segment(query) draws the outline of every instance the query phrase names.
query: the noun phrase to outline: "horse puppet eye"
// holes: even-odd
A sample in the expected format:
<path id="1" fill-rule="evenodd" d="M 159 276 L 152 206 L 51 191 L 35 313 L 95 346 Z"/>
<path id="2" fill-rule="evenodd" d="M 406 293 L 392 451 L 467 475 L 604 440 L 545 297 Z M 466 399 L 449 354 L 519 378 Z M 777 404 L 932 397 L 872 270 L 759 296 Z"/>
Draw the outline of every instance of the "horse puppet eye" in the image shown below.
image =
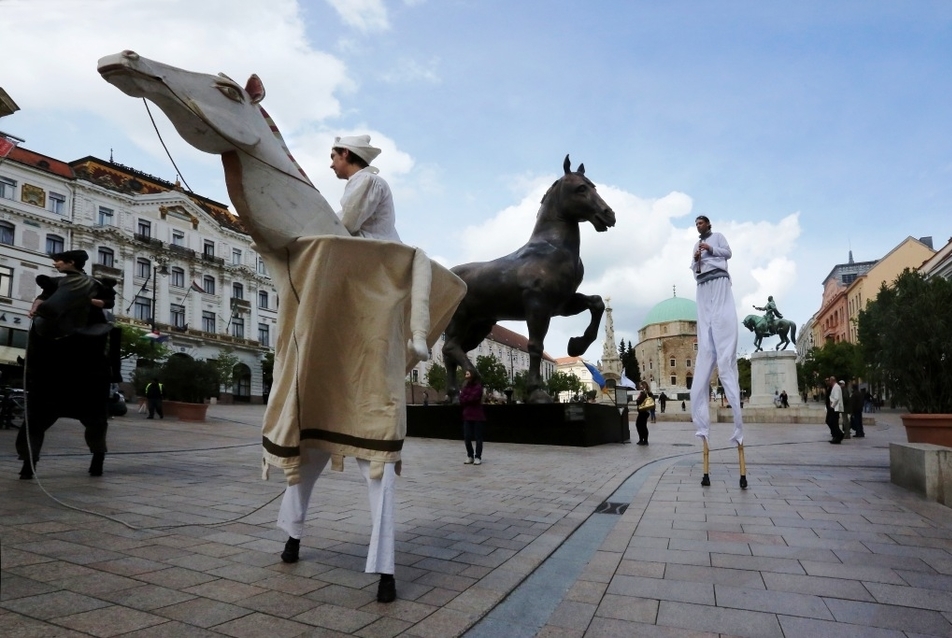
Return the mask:
<path id="1" fill-rule="evenodd" d="M 236 102 L 242 102 L 243 98 L 241 90 L 235 86 L 230 84 L 218 83 L 220 84 L 216 84 L 216 88 L 221 92 L 229 99 Z"/>
<path id="2" fill-rule="evenodd" d="M 583 184 L 578 186 L 575 189 L 577 193 L 583 193 L 587 190 L 588 186 Z"/>

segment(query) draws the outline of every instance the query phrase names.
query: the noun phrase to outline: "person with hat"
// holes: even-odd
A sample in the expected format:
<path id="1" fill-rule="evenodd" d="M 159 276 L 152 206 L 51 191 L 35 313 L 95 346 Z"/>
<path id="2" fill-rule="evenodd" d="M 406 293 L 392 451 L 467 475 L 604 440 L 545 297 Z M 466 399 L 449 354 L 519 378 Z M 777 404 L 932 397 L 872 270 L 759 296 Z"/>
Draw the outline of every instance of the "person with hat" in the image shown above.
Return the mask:
<path id="1" fill-rule="evenodd" d="M 89 471 L 91 476 L 102 476 L 105 453 L 110 382 L 119 381 L 119 333 L 106 313 L 115 303 L 115 279 L 98 280 L 82 271 L 89 255 L 81 249 L 52 254 L 53 266 L 63 277 L 40 275 L 35 279 L 42 290 L 28 313 L 33 320 L 29 333 L 25 363 L 25 387 L 27 391 L 26 421 L 18 434 L 15 446 L 19 457 L 23 462 L 20 479 L 33 478 L 46 431 L 60 418 L 75 418 L 85 427 L 85 441 L 93 456 Z"/>
<path id="2" fill-rule="evenodd" d="M 381 153 L 381 149 L 370 145 L 370 135 L 352 136 L 336 137 L 331 152 L 331 168 L 339 179 L 348 180 L 340 203 L 343 209 L 338 213 L 345 228 L 354 236 L 397 242 L 401 241 L 395 227 L 395 212 L 391 190 L 386 181 L 379 176 L 377 168 L 369 165 Z"/>

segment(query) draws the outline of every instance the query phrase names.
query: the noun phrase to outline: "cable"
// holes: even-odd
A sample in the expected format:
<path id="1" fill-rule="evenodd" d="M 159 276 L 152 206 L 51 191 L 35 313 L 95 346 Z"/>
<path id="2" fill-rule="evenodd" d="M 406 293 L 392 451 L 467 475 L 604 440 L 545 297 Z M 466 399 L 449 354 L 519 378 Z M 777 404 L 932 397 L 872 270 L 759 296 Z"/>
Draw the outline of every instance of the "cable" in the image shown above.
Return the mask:
<path id="1" fill-rule="evenodd" d="M 71 505 L 59 499 L 53 495 L 44 487 L 36 469 L 29 429 L 29 390 L 25 387 L 28 374 L 29 356 L 24 358 L 23 374 L 24 382 L 24 411 L 23 430 L 27 445 L 28 461 L 34 479 L 42 492 L 54 502 L 68 509 L 88 514 L 112 521 L 134 531 L 159 530 L 175 529 L 185 527 L 216 527 L 237 522 L 254 514 L 266 507 L 282 496 L 283 491 L 274 496 L 266 502 L 247 513 L 227 520 L 214 523 L 184 523 L 141 527 L 133 525 L 110 515 Z M 190 451 L 229 449 L 247 447 L 259 444 L 241 444 L 243 445 L 223 446 L 212 448 L 204 448 Z M 124 454 L 148 454 L 185 452 L 191 450 L 172 450 L 168 451 L 132 452 Z M 32 330 L 32 316 L 31 325 L 27 332 L 27 339 L 26 348 L 28 353 L 30 337 Z"/>
<path id="2" fill-rule="evenodd" d="M 152 115 L 146 99 L 142 97 L 142 99 L 155 131 L 170 161 L 175 169 L 177 175 L 183 182 L 190 192 L 194 192 L 188 184 L 177 166 L 168 149 L 160 133 L 153 116 Z"/>

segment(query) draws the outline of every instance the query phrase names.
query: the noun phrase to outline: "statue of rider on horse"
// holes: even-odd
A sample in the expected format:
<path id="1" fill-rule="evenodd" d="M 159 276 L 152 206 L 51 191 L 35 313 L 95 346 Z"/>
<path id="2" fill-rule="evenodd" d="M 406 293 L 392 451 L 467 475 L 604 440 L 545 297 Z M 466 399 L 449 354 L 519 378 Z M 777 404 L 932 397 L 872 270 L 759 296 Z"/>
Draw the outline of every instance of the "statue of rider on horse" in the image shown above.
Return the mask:
<path id="1" fill-rule="evenodd" d="M 796 340 L 796 324 L 792 321 L 784 318 L 777 308 L 772 296 L 768 296 L 768 302 L 764 307 L 752 306 L 757 310 L 765 312 L 764 316 L 749 315 L 743 320 L 743 325 L 755 334 L 755 351 L 762 351 L 762 340 L 766 337 L 777 335 L 781 340 L 774 349 L 779 350 L 785 350 L 788 345 Z"/>

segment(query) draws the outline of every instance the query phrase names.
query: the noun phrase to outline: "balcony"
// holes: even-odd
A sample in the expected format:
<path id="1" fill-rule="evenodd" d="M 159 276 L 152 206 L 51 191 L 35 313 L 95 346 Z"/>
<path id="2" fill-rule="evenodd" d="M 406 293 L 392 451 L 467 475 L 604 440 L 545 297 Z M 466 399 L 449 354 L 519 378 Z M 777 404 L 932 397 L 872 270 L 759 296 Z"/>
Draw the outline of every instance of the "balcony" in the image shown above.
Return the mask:
<path id="1" fill-rule="evenodd" d="M 119 268 L 96 263 L 92 265 L 92 274 L 94 277 L 98 277 L 102 276 L 117 279 L 122 279 L 123 275 L 123 271 Z"/>
<path id="2" fill-rule="evenodd" d="M 250 312 L 251 308 L 250 301 L 238 298 L 232 297 L 231 300 L 231 307 L 233 310 L 238 309 L 246 312 Z"/>
<path id="3" fill-rule="evenodd" d="M 148 235 L 138 233 L 134 233 L 134 239 L 139 242 L 146 244 L 150 246 L 161 248 L 163 244 L 163 242 Z"/>
<path id="4" fill-rule="evenodd" d="M 167 245 L 168 250 L 179 255 L 189 258 L 193 258 L 196 256 L 196 252 L 192 249 L 182 246 L 174 244 Z"/>
<path id="5" fill-rule="evenodd" d="M 223 258 L 212 255 L 206 253 L 202 253 L 202 260 L 208 262 L 216 264 L 222 266 L 224 265 L 224 260 Z"/>

